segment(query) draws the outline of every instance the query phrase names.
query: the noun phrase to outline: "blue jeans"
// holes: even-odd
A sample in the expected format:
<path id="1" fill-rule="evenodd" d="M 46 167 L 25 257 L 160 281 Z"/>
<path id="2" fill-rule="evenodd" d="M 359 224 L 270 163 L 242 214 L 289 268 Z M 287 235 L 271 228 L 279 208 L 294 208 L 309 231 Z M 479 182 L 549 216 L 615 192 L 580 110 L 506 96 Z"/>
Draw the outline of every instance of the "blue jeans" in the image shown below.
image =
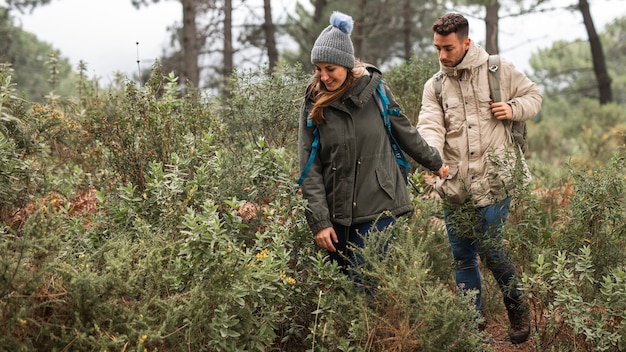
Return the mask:
<path id="1" fill-rule="evenodd" d="M 337 235 L 338 243 L 335 244 L 336 252 L 328 252 L 331 259 L 338 263 L 344 273 L 350 277 L 355 283 L 366 288 L 370 293 L 375 290 L 376 285 L 370 280 L 363 278 L 360 272 L 364 265 L 364 259 L 361 254 L 361 250 L 365 247 L 365 244 L 372 231 L 382 231 L 395 223 L 395 219 L 391 217 L 386 217 L 377 219 L 377 220 L 349 226 L 333 225 L 334 229 Z M 381 255 L 384 255 L 387 251 L 390 239 L 381 247 L 382 251 Z"/>
<path id="2" fill-rule="evenodd" d="M 478 264 L 478 255 L 482 262 L 492 273 L 504 297 L 504 302 L 507 307 L 513 302 L 519 302 L 522 292 L 517 288 L 518 278 L 517 270 L 508 255 L 502 248 L 502 229 L 507 220 L 511 198 L 507 198 L 497 203 L 483 207 L 473 208 L 470 212 L 456 209 L 444 209 L 444 214 L 448 236 L 454 259 L 457 265 L 455 269 L 455 279 L 458 286 L 465 292 L 469 290 L 478 290 L 475 305 L 477 310 L 481 310 L 482 306 L 481 300 L 482 282 L 480 270 Z"/>

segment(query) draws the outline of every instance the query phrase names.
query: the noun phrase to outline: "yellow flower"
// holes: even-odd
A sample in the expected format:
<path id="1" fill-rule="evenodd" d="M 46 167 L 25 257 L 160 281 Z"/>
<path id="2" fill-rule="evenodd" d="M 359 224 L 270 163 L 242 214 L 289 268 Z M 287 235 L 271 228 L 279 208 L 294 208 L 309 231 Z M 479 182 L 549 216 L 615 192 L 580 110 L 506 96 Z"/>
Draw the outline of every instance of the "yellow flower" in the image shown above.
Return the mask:
<path id="1" fill-rule="evenodd" d="M 263 249 L 262 251 L 256 254 L 256 257 L 257 261 L 260 261 L 266 258 L 268 258 L 268 249 Z"/>
<path id="2" fill-rule="evenodd" d="M 146 340 L 147 339 L 147 335 L 142 335 L 139 339 L 139 344 L 143 344 Z"/>

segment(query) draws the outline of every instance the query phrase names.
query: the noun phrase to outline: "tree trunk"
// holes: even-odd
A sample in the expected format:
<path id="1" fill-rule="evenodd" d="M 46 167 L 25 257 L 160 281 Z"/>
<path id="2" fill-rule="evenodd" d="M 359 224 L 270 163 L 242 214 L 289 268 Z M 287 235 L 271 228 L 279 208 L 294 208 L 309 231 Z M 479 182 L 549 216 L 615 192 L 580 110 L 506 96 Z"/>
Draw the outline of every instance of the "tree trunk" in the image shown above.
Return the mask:
<path id="1" fill-rule="evenodd" d="M 264 0 L 265 23 L 264 26 L 266 47 L 268 51 L 269 66 L 268 67 L 268 73 L 273 73 L 278 61 L 278 52 L 276 44 L 275 35 L 275 26 L 272 19 L 272 13 L 271 0 Z"/>
<path id="2" fill-rule="evenodd" d="M 229 78 L 233 71 L 233 59 L 232 30 L 232 0 L 224 0 L 224 33 L 223 66 L 222 77 L 225 81 Z M 224 87 L 223 94 L 224 98 L 228 98 L 230 94 L 228 88 L 228 84 L 224 84 L 223 87 Z"/>
<path id="3" fill-rule="evenodd" d="M 582 14 L 585 27 L 587 31 L 591 49 L 593 65 L 599 91 L 599 102 L 603 105 L 612 102 L 611 78 L 608 74 L 606 67 L 606 63 L 601 42 L 594 26 L 593 20 L 590 13 L 589 5 L 587 0 L 579 0 L 579 4 L 578 7 Z"/>
<path id="4" fill-rule="evenodd" d="M 407 63 L 410 60 L 413 54 L 413 35 L 412 31 L 414 26 L 412 19 L 414 12 L 411 5 L 411 0 L 405 0 L 403 15 L 404 49 L 404 59 Z"/>
<path id="5" fill-rule="evenodd" d="M 499 17 L 498 12 L 500 7 L 499 0 L 492 0 L 487 3 L 486 8 L 486 15 L 485 19 L 486 29 L 486 39 L 485 50 L 490 54 L 499 54 L 498 43 L 498 27 Z"/>
<path id="6" fill-rule="evenodd" d="M 313 19 L 313 23 L 320 23 L 321 20 L 322 22 L 322 18 L 323 12 L 327 4 L 327 0 L 315 0 L 314 9 Z"/>
<path id="7" fill-rule="evenodd" d="M 198 58 L 199 52 L 198 48 L 197 31 L 195 19 L 197 14 L 197 10 L 195 4 L 195 0 L 181 0 L 183 11 L 182 46 L 185 64 L 182 72 L 181 83 L 186 84 L 187 81 L 195 87 L 199 87 L 199 71 Z"/>
<path id="8" fill-rule="evenodd" d="M 365 39 L 365 31 L 364 24 L 366 23 L 365 12 L 367 0 L 360 0 L 359 8 L 361 9 L 360 14 L 356 18 L 352 15 L 354 22 L 352 38 L 354 49 L 354 54 L 356 58 L 360 58 L 362 52 L 364 39 Z"/>

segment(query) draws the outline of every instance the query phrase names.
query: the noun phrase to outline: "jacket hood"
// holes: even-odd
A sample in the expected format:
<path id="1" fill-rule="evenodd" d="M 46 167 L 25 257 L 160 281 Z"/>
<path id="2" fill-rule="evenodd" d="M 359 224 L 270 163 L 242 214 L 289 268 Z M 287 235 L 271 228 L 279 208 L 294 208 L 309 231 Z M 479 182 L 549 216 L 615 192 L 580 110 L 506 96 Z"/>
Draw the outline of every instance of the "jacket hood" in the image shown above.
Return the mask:
<path id="1" fill-rule="evenodd" d="M 348 92 L 345 97 L 353 102 L 359 108 L 363 107 L 374 95 L 377 85 L 382 79 L 382 73 L 377 67 L 368 64 L 364 64 L 365 71 L 360 78 L 358 78 L 355 85 Z"/>
<path id="2" fill-rule="evenodd" d="M 470 46 L 467 53 L 463 59 L 459 64 L 454 67 L 446 67 L 440 64 L 440 68 L 443 73 L 449 76 L 456 76 L 460 74 L 460 71 L 466 70 L 470 70 L 483 64 L 489 59 L 489 55 L 482 47 L 477 44 L 472 40 L 470 40 Z"/>

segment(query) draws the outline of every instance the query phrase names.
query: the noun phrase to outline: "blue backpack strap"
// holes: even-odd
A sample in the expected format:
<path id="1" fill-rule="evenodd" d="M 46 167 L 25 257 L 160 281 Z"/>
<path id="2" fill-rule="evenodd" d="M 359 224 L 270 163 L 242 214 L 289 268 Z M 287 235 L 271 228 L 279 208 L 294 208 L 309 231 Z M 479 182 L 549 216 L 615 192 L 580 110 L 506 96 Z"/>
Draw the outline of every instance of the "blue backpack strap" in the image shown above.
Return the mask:
<path id="1" fill-rule="evenodd" d="M 377 101 L 388 135 L 392 149 L 396 158 L 397 163 L 404 168 L 407 173 L 411 166 L 406 159 L 402 151 L 397 142 L 393 136 L 391 132 L 391 124 L 388 115 L 400 116 L 400 109 L 387 109 L 390 103 L 384 92 L 383 80 L 381 80 L 376 88 L 380 102 Z"/>
<path id="2" fill-rule="evenodd" d="M 313 162 L 319 145 L 319 134 L 318 127 L 313 125 L 311 120 L 307 120 L 307 127 L 314 127 L 313 133 L 314 139 L 312 143 L 312 147 L 310 155 L 306 165 L 302 172 L 300 177 L 297 182 L 299 186 L 301 186 L 308 173 Z"/>

